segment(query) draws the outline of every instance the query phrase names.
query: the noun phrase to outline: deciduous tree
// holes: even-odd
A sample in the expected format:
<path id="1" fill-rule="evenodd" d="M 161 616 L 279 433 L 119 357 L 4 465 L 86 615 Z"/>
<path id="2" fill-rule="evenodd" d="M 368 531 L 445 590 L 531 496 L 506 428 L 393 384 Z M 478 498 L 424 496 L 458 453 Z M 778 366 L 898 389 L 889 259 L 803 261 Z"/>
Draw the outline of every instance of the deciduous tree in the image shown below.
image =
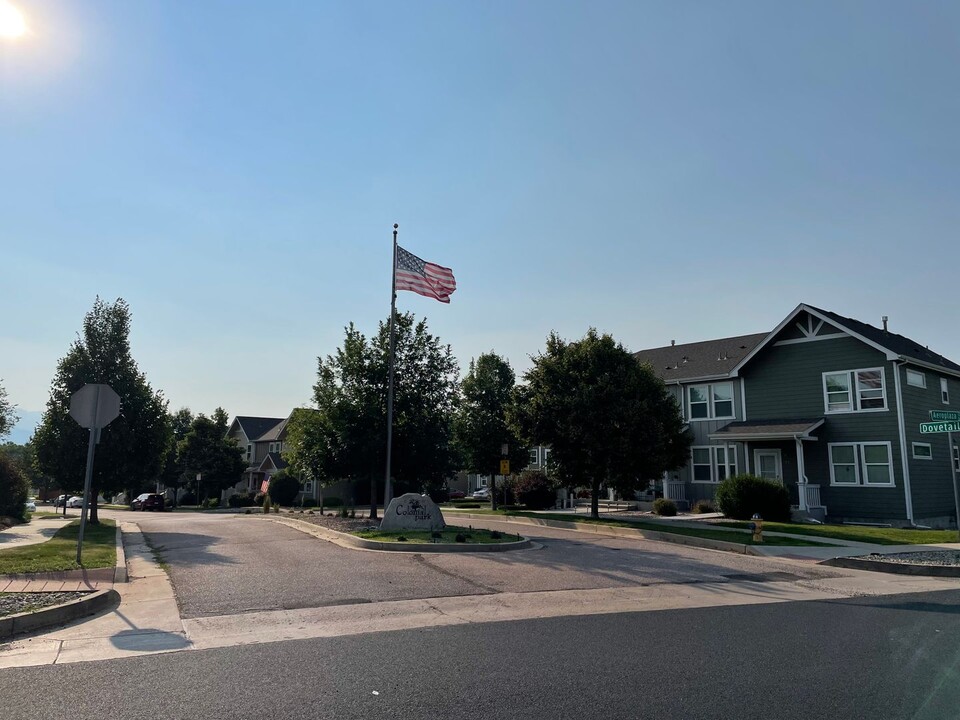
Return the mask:
<path id="1" fill-rule="evenodd" d="M 550 446 L 557 473 L 570 484 L 587 484 L 592 488 L 591 515 L 598 518 L 598 499 L 601 486 L 611 487 L 622 492 L 631 492 L 645 485 L 648 481 L 685 464 L 692 438 L 685 429 L 677 403 L 650 367 L 642 364 L 608 334 L 600 335 L 593 328 L 580 341 L 566 342 L 553 333 L 548 337 L 545 350 L 534 358 L 534 365 L 525 375 L 526 385 L 518 390 L 512 416 L 527 438 Z"/>
<path id="2" fill-rule="evenodd" d="M 187 478 L 193 478 L 199 473 L 201 477 L 201 495 L 206 498 L 212 491 L 218 498 L 222 491 L 236 484 L 240 479 L 246 467 L 242 451 L 238 445 L 227 437 L 229 417 L 223 408 L 217 408 L 212 417 L 200 414 L 195 417 L 189 431 L 179 445 L 179 459 L 183 465 Z M 204 498 L 198 497 L 199 502 Z"/>
<path id="3" fill-rule="evenodd" d="M 88 431 L 77 424 L 69 415 L 70 397 L 86 383 L 104 383 L 110 385 L 121 398 L 120 415 L 103 429 L 96 451 L 91 493 L 91 522 L 97 523 L 96 497 L 101 492 L 110 494 L 125 490 L 134 490 L 156 481 L 162 471 L 170 434 L 166 401 L 160 392 L 154 391 L 132 357 L 129 338 L 132 318 L 128 304 L 121 298 L 110 304 L 97 297 L 92 309 L 85 317 L 81 332 L 58 364 L 42 420 L 33 438 L 40 470 L 51 478 L 66 492 L 83 489 L 88 439 Z"/>

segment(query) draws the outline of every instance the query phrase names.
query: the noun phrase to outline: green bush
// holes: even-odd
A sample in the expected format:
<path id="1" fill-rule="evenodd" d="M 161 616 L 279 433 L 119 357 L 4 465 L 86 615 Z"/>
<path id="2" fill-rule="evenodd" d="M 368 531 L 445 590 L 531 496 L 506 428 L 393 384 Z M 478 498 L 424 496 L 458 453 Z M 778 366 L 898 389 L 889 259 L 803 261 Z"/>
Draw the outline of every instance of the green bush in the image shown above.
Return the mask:
<path id="1" fill-rule="evenodd" d="M 716 513 L 716 509 L 711 501 L 701 499 L 696 502 L 693 507 L 692 512 L 696 514 Z"/>
<path id="2" fill-rule="evenodd" d="M 262 492 L 257 492 L 253 497 L 253 505 L 262 507 L 266 498 L 266 494 Z"/>
<path id="3" fill-rule="evenodd" d="M 296 497 L 300 490 L 300 484 L 297 478 L 286 470 L 281 470 L 271 476 L 269 484 L 268 492 L 274 504 L 282 506 L 289 506 L 293 504 Z"/>
<path id="4" fill-rule="evenodd" d="M 245 492 L 243 493 L 239 493 L 232 495 L 228 498 L 228 505 L 233 508 L 252 507 L 255 503 L 254 496 Z"/>
<path id="5" fill-rule="evenodd" d="M 270 496 L 268 495 L 264 495 L 262 503 L 263 512 L 268 514 L 271 511 L 272 503 Z"/>
<path id="6" fill-rule="evenodd" d="M 180 505 L 187 506 L 197 505 L 197 500 L 196 495 L 192 492 L 185 492 L 180 498 L 178 502 Z"/>
<path id="7" fill-rule="evenodd" d="M 764 520 L 785 522 L 790 520 L 790 498 L 788 490 L 781 483 L 747 474 L 740 474 L 724 480 L 718 485 L 715 498 L 718 510 L 728 517 L 740 520 L 748 520 L 757 512 Z"/>
<path id="8" fill-rule="evenodd" d="M 672 517 L 677 515 L 677 506 L 672 500 L 665 498 L 657 498 L 653 504 L 653 512 L 660 516 Z"/>
<path id="9" fill-rule="evenodd" d="M 29 484 L 12 460 L 5 455 L 0 455 L 0 516 L 8 516 L 23 522 L 27 520 L 25 504 L 29 495 Z"/>
<path id="10" fill-rule="evenodd" d="M 551 482 L 542 471 L 524 471 L 512 484 L 512 490 L 517 502 L 532 510 L 541 510 L 551 508 L 556 505 L 556 492 Z"/>
<path id="11" fill-rule="evenodd" d="M 212 497 L 206 499 L 203 503 L 203 507 L 209 509 L 218 508 L 220 504 L 220 498 Z"/>

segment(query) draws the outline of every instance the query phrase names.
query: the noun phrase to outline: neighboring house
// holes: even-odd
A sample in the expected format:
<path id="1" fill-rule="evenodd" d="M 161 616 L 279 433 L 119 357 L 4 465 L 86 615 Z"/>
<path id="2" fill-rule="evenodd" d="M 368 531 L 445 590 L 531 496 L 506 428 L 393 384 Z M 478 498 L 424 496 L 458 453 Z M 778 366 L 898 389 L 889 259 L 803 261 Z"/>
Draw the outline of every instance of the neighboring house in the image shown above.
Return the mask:
<path id="1" fill-rule="evenodd" d="M 546 472 L 548 467 L 551 450 L 547 447 L 538 445 L 529 449 L 529 463 L 519 470 L 511 469 L 515 472 L 521 472 L 527 470 L 540 470 Z M 466 488 L 460 486 L 460 475 L 458 475 L 457 482 L 450 485 L 451 489 L 464 489 L 468 494 L 490 485 L 490 475 L 466 474 Z M 496 479 L 498 484 L 503 480 L 504 476 L 497 474 Z"/>
<path id="2" fill-rule="evenodd" d="M 265 487 L 274 473 L 287 467 L 287 463 L 282 457 L 289 418 L 274 418 L 243 416 L 237 416 L 232 423 L 226 435 L 235 441 L 244 453 L 243 457 L 247 465 L 241 480 L 226 496 L 239 492 L 257 493 Z M 297 502 L 303 499 L 314 500 L 318 499 L 318 487 L 309 479 L 302 482 L 301 492 L 297 495 Z"/>
<path id="3" fill-rule="evenodd" d="M 782 481 L 789 490 L 794 506 L 802 513 L 835 521 L 934 526 L 945 526 L 954 521 L 953 472 L 960 462 L 960 450 L 949 446 L 947 434 L 920 435 L 918 423 L 929 421 L 929 411 L 956 409 L 960 402 L 960 365 L 901 335 L 871 325 L 802 303 L 771 332 L 640 351 L 635 356 L 651 365 L 675 395 L 694 438 L 689 464 L 664 478 L 664 495 L 687 503 L 713 498 L 718 481 L 742 471 Z"/>

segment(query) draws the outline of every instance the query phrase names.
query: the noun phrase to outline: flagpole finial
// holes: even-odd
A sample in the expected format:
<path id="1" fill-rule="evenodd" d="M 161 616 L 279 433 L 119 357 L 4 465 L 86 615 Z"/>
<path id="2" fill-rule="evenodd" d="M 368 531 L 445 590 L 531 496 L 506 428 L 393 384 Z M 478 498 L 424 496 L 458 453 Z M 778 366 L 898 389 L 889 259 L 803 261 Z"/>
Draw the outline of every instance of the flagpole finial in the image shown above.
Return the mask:
<path id="1" fill-rule="evenodd" d="M 398 229 L 399 225 L 396 223 L 395 222 L 393 226 L 395 230 Z"/>

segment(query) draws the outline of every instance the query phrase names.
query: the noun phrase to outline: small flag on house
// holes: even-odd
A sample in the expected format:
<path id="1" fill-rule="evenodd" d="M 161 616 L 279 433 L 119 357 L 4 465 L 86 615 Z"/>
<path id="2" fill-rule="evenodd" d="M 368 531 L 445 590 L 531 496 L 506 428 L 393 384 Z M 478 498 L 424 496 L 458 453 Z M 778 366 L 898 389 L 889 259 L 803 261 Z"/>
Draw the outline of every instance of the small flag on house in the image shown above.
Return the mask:
<path id="1" fill-rule="evenodd" d="M 424 296 L 433 298 L 444 303 L 450 303 L 450 296 L 456 289 L 456 282 L 451 269 L 425 261 L 397 245 L 397 257 L 395 269 L 395 284 L 396 290 L 408 290 Z"/>

